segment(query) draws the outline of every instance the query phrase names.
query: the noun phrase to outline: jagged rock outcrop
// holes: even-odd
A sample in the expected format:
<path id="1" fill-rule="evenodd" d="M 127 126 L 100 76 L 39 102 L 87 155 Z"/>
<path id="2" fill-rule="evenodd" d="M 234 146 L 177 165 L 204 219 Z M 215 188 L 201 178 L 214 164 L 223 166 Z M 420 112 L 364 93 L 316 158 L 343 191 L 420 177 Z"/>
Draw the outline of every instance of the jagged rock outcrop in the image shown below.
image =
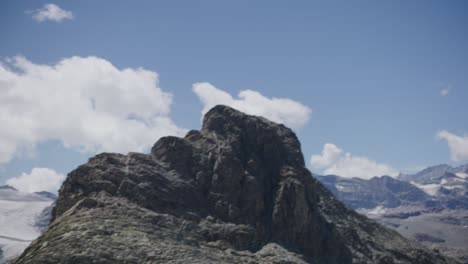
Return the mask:
<path id="1" fill-rule="evenodd" d="M 69 174 L 61 189 L 53 214 L 53 220 L 44 234 L 32 243 L 15 263 L 331 263 L 420 263 L 453 263 L 449 259 L 415 245 L 392 231 L 348 209 L 318 182 L 305 167 L 299 141 L 291 130 L 262 118 L 247 115 L 225 106 L 216 106 L 206 114 L 201 131 L 190 131 L 184 138 L 166 137 L 155 143 L 150 155 L 135 153 L 125 155 L 106 153 L 97 155 Z"/>

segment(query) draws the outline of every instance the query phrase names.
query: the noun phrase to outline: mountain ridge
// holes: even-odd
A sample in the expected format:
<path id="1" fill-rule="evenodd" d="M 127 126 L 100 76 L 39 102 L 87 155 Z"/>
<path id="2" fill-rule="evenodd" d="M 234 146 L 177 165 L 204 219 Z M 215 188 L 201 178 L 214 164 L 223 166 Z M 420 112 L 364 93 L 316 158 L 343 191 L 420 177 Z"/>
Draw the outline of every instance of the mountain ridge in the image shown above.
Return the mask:
<path id="1" fill-rule="evenodd" d="M 428 247 L 438 250 L 457 259 L 463 263 L 468 263 L 468 200 L 468 181 L 466 177 L 466 171 L 467 165 L 452 167 L 443 164 L 429 167 L 417 173 L 408 176 L 406 181 L 401 178 L 391 178 L 387 176 L 377 177 L 368 180 L 357 178 L 345 178 L 333 175 L 321 176 L 315 175 L 336 197 L 348 206 L 369 217 L 376 220 L 390 228 L 394 229 L 406 237 L 420 242 Z"/>
<path id="2" fill-rule="evenodd" d="M 456 262 L 405 239 L 394 231 L 386 228 L 349 209 L 340 202 L 307 170 L 297 137 L 292 130 L 261 117 L 250 116 L 226 106 L 216 106 L 204 115 L 202 129 L 189 131 L 184 138 L 164 137 L 157 141 L 149 154 L 130 153 L 126 155 L 111 153 L 99 154 L 69 173 L 59 192 L 59 196 L 53 211 L 53 220 L 45 232 L 28 247 L 15 263 L 161 263 L 233 263 L 384 263 L 454 263 Z"/>
<path id="3" fill-rule="evenodd" d="M 426 183 L 431 181 L 436 180 L 448 172 L 451 173 L 468 173 L 468 163 L 457 166 L 451 166 L 447 164 L 440 164 L 428 167 L 414 174 L 400 174 L 397 179 L 410 182 L 410 181 L 421 182 L 426 182 Z"/>

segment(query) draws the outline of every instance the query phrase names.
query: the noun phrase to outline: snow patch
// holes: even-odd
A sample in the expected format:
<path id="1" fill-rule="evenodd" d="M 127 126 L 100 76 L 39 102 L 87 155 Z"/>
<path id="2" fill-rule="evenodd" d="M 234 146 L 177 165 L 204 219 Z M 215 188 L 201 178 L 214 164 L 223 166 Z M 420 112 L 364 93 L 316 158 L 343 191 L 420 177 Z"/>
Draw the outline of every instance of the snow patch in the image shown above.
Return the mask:
<path id="1" fill-rule="evenodd" d="M 382 215 L 386 213 L 387 209 L 380 205 L 376 207 L 371 209 L 361 208 L 357 209 L 356 211 L 361 214 L 368 216 L 368 217 L 372 218 L 376 216 Z"/>
<path id="2" fill-rule="evenodd" d="M 344 186 L 337 184 L 335 186 L 337 190 L 342 191 L 346 190 L 345 189 L 345 186 Z"/>
<path id="3" fill-rule="evenodd" d="M 423 191 L 427 194 L 431 196 L 436 196 L 438 193 L 441 187 L 441 184 L 419 184 L 415 182 L 411 181 L 410 183 L 417 187 Z"/>
<path id="4" fill-rule="evenodd" d="M 12 189 L 0 189 L 0 247 L 2 248 L 4 257 L 6 259 L 19 255 L 30 243 L 33 240 L 39 236 L 40 232 L 35 225 L 38 217 L 42 211 L 53 203 L 53 199 L 48 199 L 36 194 L 26 193 L 22 193 Z"/>
<path id="5" fill-rule="evenodd" d="M 462 185 L 454 185 L 450 186 L 444 186 L 443 188 L 450 190 L 457 189 L 464 189 L 464 186 Z"/>
<path id="6" fill-rule="evenodd" d="M 386 209 L 382 206 L 378 206 L 374 208 L 369 211 L 368 210 L 368 214 L 373 215 L 380 215 L 385 213 L 386 211 Z"/>

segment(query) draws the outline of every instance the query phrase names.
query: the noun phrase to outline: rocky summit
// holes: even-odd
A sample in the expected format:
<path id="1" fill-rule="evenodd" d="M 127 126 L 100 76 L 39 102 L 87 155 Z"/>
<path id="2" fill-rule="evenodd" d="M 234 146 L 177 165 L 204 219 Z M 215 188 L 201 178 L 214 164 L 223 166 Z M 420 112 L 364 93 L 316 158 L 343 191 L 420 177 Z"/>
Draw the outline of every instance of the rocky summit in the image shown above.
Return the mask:
<path id="1" fill-rule="evenodd" d="M 364 263 L 410 263 L 414 264 L 455 263 L 436 252 L 428 250 L 346 207 L 316 180 L 306 168 L 298 139 L 290 129 L 260 117 L 247 115 L 226 106 L 216 106 L 206 114 L 201 131 L 190 131 L 184 138 L 164 137 L 154 144 L 150 154 L 130 153 L 126 155 L 111 153 L 99 154 L 70 173 L 60 190 L 50 225 L 43 234 L 30 245 L 14 263 L 325 263 L 329 264 Z"/>

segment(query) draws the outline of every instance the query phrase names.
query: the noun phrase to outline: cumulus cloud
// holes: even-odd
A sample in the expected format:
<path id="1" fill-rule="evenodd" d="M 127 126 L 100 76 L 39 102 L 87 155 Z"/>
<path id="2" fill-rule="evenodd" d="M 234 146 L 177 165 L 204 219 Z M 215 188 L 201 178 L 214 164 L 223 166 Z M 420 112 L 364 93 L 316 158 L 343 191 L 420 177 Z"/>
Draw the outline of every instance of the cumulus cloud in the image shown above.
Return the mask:
<path id="1" fill-rule="evenodd" d="M 468 137 L 467 135 L 461 136 L 451 133 L 445 130 L 438 132 L 436 136 L 439 139 L 444 139 L 447 141 L 450 152 L 451 159 L 454 161 L 459 161 L 468 160 Z"/>
<path id="2" fill-rule="evenodd" d="M 66 58 L 53 65 L 44 65 L 36 64 L 21 56 L 0 62 L 0 147 L 0 163 L 8 162 L 15 157 L 21 156 L 34 150 L 37 144 L 50 140 L 60 140 L 66 148 L 87 152 L 110 151 L 114 152 L 145 151 L 161 136 L 170 135 L 181 135 L 187 131 L 176 126 L 169 117 L 172 95 L 160 89 L 157 73 L 140 68 L 135 69 L 131 68 L 119 69 L 106 60 L 96 57 L 74 57 Z"/>
<path id="3" fill-rule="evenodd" d="M 45 4 L 43 7 L 32 12 L 33 14 L 32 18 L 39 22 L 43 22 L 48 20 L 51 21 L 60 22 L 67 19 L 71 20 L 75 18 L 72 12 L 70 11 L 65 10 L 54 4 L 48 3 L 50 4 Z"/>
<path id="4" fill-rule="evenodd" d="M 252 115 L 262 116 L 278 123 L 282 123 L 294 129 L 299 129 L 307 123 L 311 114 L 311 109 L 308 107 L 300 103 L 290 99 L 282 98 L 269 98 L 256 91 L 250 90 L 243 90 L 238 95 L 238 99 L 234 98 L 228 93 L 216 87 L 209 83 L 204 82 L 193 84 L 193 90 L 203 104 L 202 114 L 203 114 L 216 105 L 223 104 Z"/>
<path id="5" fill-rule="evenodd" d="M 326 175 L 336 175 L 349 178 L 356 177 L 365 179 L 369 179 L 375 176 L 381 176 L 386 175 L 394 177 L 398 175 L 399 172 L 386 164 L 378 163 L 365 157 L 354 156 L 349 153 L 345 152 L 334 144 L 328 143 L 324 145 L 324 146 L 321 154 L 316 155 L 312 155 L 310 162 L 311 162 L 312 168 L 320 170 Z"/>
<path id="6" fill-rule="evenodd" d="M 54 170 L 47 168 L 33 168 L 30 173 L 23 173 L 19 176 L 10 178 L 5 182 L 9 185 L 12 186 L 20 191 L 32 193 L 33 192 L 43 191 L 56 192 L 60 187 L 65 178 L 65 175 L 59 173 Z"/>

